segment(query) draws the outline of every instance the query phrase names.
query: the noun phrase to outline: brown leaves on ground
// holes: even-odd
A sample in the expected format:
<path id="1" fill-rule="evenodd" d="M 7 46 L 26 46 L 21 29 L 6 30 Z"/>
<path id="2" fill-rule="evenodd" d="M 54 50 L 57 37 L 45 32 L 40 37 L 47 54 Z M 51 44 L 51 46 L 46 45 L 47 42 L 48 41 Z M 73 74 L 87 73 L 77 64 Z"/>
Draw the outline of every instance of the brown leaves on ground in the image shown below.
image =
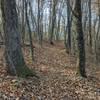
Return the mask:
<path id="1" fill-rule="evenodd" d="M 77 68 L 76 67 L 76 58 L 66 54 L 65 51 L 63 43 L 59 43 L 53 46 L 49 45 L 48 43 L 44 43 L 43 47 L 41 48 L 40 49 L 39 45 L 35 45 L 35 56 L 34 54 L 35 60 L 36 61 L 32 62 L 30 52 L 29 47 L 24 47 L 24 54 L 27 65 L 31 68 L 29 69 L 34 69 L 34 67 L 40 78 L 38 79 L 34 77 L 29 77 L 25 79 L 23 78 L 14 77 L 10 76 L 6 73 L 5 66 L 3 60 L 0 60 L 0 100 L 100 100 L 100 72 L 96 67 L 94 64 L 87 63 L 88 66 L 86 66 L 88 72 L 86 73 L 89 73 L 87 79 L 82 78 L 76 75 Z M 3 50 L 1 50 L 0 52 L 1 54 Z"/>

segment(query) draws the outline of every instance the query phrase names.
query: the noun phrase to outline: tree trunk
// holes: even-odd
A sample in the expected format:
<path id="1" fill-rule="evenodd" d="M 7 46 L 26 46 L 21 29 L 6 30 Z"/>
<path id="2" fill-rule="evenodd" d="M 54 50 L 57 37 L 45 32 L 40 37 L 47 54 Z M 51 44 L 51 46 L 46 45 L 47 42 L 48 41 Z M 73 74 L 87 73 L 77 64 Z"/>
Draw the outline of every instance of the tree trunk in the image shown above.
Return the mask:
<path id="1" fill-rule="evenodd" d="M 5 57 L 7 68 L 8 73 L 12 75 L 16 75 L 24 77 L 25 76 L 30 73 L 30 71 L 26 65 L 25 64 L 21 48 L 21 46 L 20 33 L 18 27 L 18 18 L 16 10 L 16 4 L 15 0 L 2 0 L 1 3 L 2 15 L 4 24 L 3 22 L 3 25 L 5 37 Z"/>
<path id="2" fill-rule="evenodd" d="M 33 42 L 31 29 L 29 20 L 28 11 L 28 3 L 31 3 L 26 0 L 25 1 L 25 11 L 26 21 L 28 29 L 29 37 L 30 45 L 31 53 L 32 61 L 34 61 L 34 51 Z"/>
<path id="3" fill-rule="evenodd" d="M 78 62 L 79 72 L 78 72 L 82 77 L 86 77 L 85 66 L 85 51 L 84 38 L 82 27 L 82 16 L 81 12 L 82 14 L 81 9 L 81 0 L 76 0 L 75 10 L 76 16 L 76 27 L 77 35 L 78 43 L 79 57 L 79 64 Z"/>
<path id="4" fill-rule="evenodd" d="M 70 4 L 70 0 L 67 0 L 67 35 L 68 33 L 67 45 L 68 53 L 71 53 L 71 15 Z"/>
<path id="5" fill-rule="evenodd" d="M 89 50 L 91 53 L 92 49 L 92 41 L 91 28 L 91 0 L 89 0 L 88 4 L 89 8 L 89 46 L 90 46 Z"/>
<path id="6" fill-rule="evenodd" d="M 55 0 L 52 0 L 52 9 L 51 16 L 52 14 L 51 19 L 50 28 L 49 32 L 50 36 L 50 44 L 53 45 L 54 44 L 53 41 L 54 30 L 55 26 L 56 18 L 56 10 L 57 0 L 53 1 Z"/>

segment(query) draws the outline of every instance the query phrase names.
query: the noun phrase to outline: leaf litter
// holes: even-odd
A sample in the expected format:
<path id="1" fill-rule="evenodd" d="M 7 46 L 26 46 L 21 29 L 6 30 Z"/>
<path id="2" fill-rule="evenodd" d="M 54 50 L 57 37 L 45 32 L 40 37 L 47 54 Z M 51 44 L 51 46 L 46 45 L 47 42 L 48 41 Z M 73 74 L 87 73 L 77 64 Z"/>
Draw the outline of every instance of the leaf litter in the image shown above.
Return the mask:
<path id="1" fill-rule="evenodd" d="M 61 43 L 53 46 L 48 45 L 50 44 L 45 43 L 41 49 L 38 45 L 35 45 L 35 53 L 34 58 L 35 56 L 35 62 L 32 62 L 30 54 L 29 47 L 25 47 L 23 51 L 24 51 L 24 55 L 27 66 L 32 70 L 35 69 L 39 76 L 39 79 L 38 79 L 34 77 L 21 78 L 8 75 L 5 68 L 4 61 L 2 60 L 0 60 L 0 100 L 100 100 L 100 71 L 97 69 L 94 70 L 94 66 L 96 66 L 92 64 L 93 69 L 92 67 L 91 69 L 91 63 L 88 64 L 87 70 L 89 74 L 87 79 L 85 79 L 76 75 L 77 68 L 76 67 L 76 58 L 68 55 L 68 54 L 65 53 L 65 50 Z M 3 50 L 1 50 L 0 53 L 3 53 Z"/>

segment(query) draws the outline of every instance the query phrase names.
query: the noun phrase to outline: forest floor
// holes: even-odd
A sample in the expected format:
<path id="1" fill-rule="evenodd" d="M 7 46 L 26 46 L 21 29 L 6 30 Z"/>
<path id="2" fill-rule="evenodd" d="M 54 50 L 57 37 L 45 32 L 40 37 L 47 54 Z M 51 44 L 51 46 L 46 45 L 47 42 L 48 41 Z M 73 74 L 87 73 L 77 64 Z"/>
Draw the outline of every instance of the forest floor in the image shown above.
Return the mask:
<path id="1" fill-rule="evenodd" d="M 0 100 L 100 100 L 100 68 L 91 62 L 87 61 L 86 68 L 88 78 L 83 78 L 77 75 L 76 76 L 77 68 L 77 62 L 76 58 L 65 53 L 65 49 L 63 44 L 64 43 L 60 42 L 52 46 L 45 42 L 42 48 L 38 45 L 35 45 L 35 52 L 34 58 L 35 56 L 35 60 L 32 64 L 30 49 L 29 51 L 29 47 L 23 47 L 24 55 L 26 63 L 32 71 L 34 68 L 39 78 L 33 77 L 22 78 L 16 77 L 11 76 L 6 73 L 4 60 L 3 59 L 3 48 L 0 48 Z M 92 57 L 88 58 L 91 59 L 91 58 Z"/>

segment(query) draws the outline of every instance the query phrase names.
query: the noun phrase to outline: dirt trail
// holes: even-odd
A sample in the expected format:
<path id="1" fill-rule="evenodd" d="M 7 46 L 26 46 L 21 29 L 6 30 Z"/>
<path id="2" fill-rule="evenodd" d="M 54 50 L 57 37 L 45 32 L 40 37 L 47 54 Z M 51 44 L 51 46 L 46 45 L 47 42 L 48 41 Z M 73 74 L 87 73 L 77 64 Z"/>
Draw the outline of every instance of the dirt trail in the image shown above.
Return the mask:
<path id="1" fill-rule="evenodd" d="M 63 44 L 61 43 L 53 46 L 51 46 L 47 44 L 44 45 L 43 48 L 40 48 L 36 47 L 35 51 L 36 63 L 32 65 L 38 70 L 45 76 L 48 77 L 44 80 L 44 84 L 47 85 L 47 89 L 49 86 L 50 90 L 46 90 L 48 91 L 52 90 L 52 92 L 56 91 L 58 92 L 61 90 L 58 90 L 59 88 L 63 91 L 70 92 L 75 98 L 73 96 L 72 100 L 76 99 L 77 100 L 77 95 L 75 96 L 75 94 L 79 94 L 78 96 L 82 99 L 85 100 L 90 100 L 90 98 L 93 94 L 93 100 L 99 100 L 98 98 L 100 97 L 96 96 L 95 91 L 97 91 L 98 88 L 99 90 L 99 81 L 100 83 L 99 77 L 100 73 L 97 77 L 97 71 L 98 73 L 100 72 L 95 69 L 94 71 L 94 65 L 92 69 L 90 66 L 92 65 L 86 64 L 89 65 L 86 69 L 87 70 L 89 74 L 87 75 L 90 76 L 86 79 L 81 79 L 80 77 L 76 76 L 77 69 L 76 64 L 76 58 L 69 55 L 65 53 L 65 49 Z M 57 95 L 59 99 L 56 100 L 60 100 L 61 96 L 64 97 L 62 93 L 55 93 L 53 94 L 54 98 L 58 98 L 54 95 L 58 94 Z M 51 87 L 54 87 L 54 90 L 51 89 Z M 49 99 L 50 98 L 46 99 L 49 100 Z M 72 98 L 68 99 L 70 100 Z M 65 90 L 64 88 L 65 86 Z M 64 93 L 66 92 L 62 92 Z M 67 100 L 66 98 L 65 100 Z M 92 76 L 93 75 L 95 76 Z M 61 95 L 58 95 L 59 94 Z M 84 96 L 84 99 L 83 98 Z"/>
<path id="2" fill-rule="evenodd" d="M 39 47 L 39 45 L 35 45 L 35 61 L 33 64 L 31 59 L 29 47 L 24 47 L 24 56 L 27 64 L 32 70 L 34 67 L 40 77 L 40 79 L 38 80 L 34 78 L 31 77 L 26 79 L 15 77 L 14 77 L 7 75 L 5 70 L 1 65 L 0 72 L 1 77 L 0 78 L 0 100 L 4 100 L 5 99 L 1 99 L 5 97 L 9 99 L 6 100 L 100 100 L 100 90 L 99 92 L 100 87 L 99 80 L 99 76 L 95 77 L 96 74 L 93 75 L 95 76 L 90 75 L 92 71 L 91 72 L 92 67 L 91 69 L 87 68 L 90 72 L 89 73 L 89 77 L 86 79 L 80 77 L 76 75 L 77 68 L 76 67 L 76 58 L 68 55 L 68 54 L 65 53 L 65 49 L 63 43 L 57 43 L 56 45 L 52 46 L 45 42 L 42 48 Z M 97 71 L 94 70 L 94 73 L 97 73 Z"/>

